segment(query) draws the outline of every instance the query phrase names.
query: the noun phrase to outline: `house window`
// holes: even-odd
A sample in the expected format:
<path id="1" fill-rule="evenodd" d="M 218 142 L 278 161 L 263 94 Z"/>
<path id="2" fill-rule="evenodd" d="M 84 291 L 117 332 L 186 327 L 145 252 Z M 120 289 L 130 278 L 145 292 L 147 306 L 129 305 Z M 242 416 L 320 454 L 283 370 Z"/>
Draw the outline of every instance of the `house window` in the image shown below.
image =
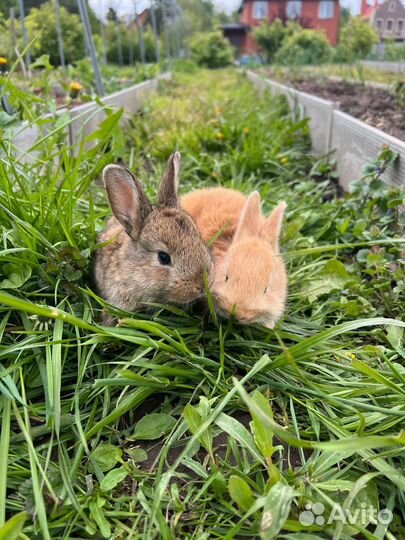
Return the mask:
<path id="1" fill-rule="evenodd" d="M 321 0 L 319 4 L 319 19 L 329 19 L 333 18 L 334 12 L 334 1 L 332 0 Z"/>
<path id="2" fill-rule="evenodd" d="M 367 2 L 366 2 L 368 6 L 370 6 L 374 7 L 374 0 L 367 0 Z"/>
<path id="3" fill-rule="evenodd" d="M 377 30 L 381 31 L 383 27 L 383 20 L 381 19 L 377 19 L 376 23 L 377 29 Z"/>
<path id="4" fill-rule="evenodd" d="M 267 19 L 268 13 L 268 1 L 257 0 L 253 2 L 253 19 L 254 19 L 258 20 Z"/>
<path id="5" fill-rule="evenodd" d="M 386 30 L 388 31 L 392 31 L 393 25 L 393 21 L 392 19 L 388 19 L 386 25 Z"/>
<path id="6" fill-rule="evenodd" d="M 296 19 L 300 17 L 301 15 L 302 1 L 300 0 L 289 0 L 288 2 L 287 0 L 286 14 L 289 19 Z"/>
<path id="7" fill-rule="evenodd" d="M 391 2 L 390 2 L 389 6 L 389 10 L 390 12 L 394 12 L 395 10 L 395 2 L 393 1 Z"/>
<path id="8" fill-rule="evenodd" d="M 402 34 L 402 33 L 404 29 L 404 20 L 398 20 L 397 23 L 397 32 L 398 34 Z"/>

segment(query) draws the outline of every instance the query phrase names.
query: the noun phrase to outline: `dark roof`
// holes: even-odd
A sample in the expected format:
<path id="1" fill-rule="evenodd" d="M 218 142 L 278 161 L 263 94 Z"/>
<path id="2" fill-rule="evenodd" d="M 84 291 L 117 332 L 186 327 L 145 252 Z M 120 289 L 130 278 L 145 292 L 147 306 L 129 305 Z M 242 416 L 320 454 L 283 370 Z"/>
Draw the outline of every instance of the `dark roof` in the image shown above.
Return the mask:
<path id="1" fill-rule="evenodd" d="M 221 24 L 220 27 L 223 30 L 246 30 L 250 28 L 249 25 L 241 23 L 224 23 L 226 24 Z"/>
<path id="2" fill-rule="evenodd" d="M 246 2 L 246 0 L 242 0 L 240 6 L 238 10 L 238 13 L 241 13 L 243 10 L 244 6 Z"/>

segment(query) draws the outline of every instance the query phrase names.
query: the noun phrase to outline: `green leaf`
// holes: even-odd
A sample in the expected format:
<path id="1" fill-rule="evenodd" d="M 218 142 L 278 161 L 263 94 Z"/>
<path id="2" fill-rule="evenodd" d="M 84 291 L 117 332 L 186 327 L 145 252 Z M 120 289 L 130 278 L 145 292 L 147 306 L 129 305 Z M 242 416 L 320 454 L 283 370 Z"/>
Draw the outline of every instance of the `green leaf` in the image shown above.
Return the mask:
<path id="1" fill-rule="evenodd" d="M 118 447 L 108 443 L 104 443 L 106 444 L 101 444 L 92 452 L 91 457 L 95 462 L 100 469 L 100 470 L 104 472 L 108 471 L 114 467 L 122 456 L 122 450 Z M 90 470 L 94 470 L 91 464 L 90 466 Z"/>
<path id="2" fill-rule="evenodd" d="M 254 501 L 254 498 L 250 487 L 246 481 L 240 477 L 235 475 L 232 475 L 229 480 L 228 486 L 229 494 L 232 499 L 242 510 L 247 511 L 252 505 Z"/>
<path id="3" fill-rule="evenodd" d="M 278 481 L 270 490 L 265 500 L 261 524 L 260 535 L 262 540 L 270 540 L 276 537 L 282 528 L 289 515 L 292 500 L 294 496 L 294 490 L 288 485 Z"/>
<path id="4" fill-rule="evenodd" d="M 100 484 L 101 491 L 110 491 L 112 490 L 125 479 L 128 474 L 128 472 L 126 468 L 122 466 L 122 467 L 117 468 L 109 471 L 107 475 L 103 479 Z"/>
<path id="5" fill-rule="evenodd" d="M 197 409 L 190 404 L 187 404 L 184 410 L 183 415 L 188 427 L 192 434 L 196 433 L 203 423 L 204 421 L 201 416 Z M 210 453 L 212 453 L 212 433 L 211 428 L 208 428 L 198 439 L 205 449 Z"/>
<path id="6" fill-rule="evenodd" d="M 246 428 L 236 419 L 223 413 L 221 413 L 215 421 L 216 425 L 221 428 L 224 432 L 228 433 L 231 437 L 238 441 L 242 446 L 248 449 L 255 458 L 259 461 L 263 463 L 263 460 L 254 442 L 253 438 Z"/>
<path id="7" fill-rule="evenodd" d="M 20 512 L 11 517 L 0 529 L 0 540 L 16 540 L 22 531 L 25 522 L 28 516 L 27 512 Z"/>
<path id="8" fill-rule="evenodd" d="M 352 279 L 349 275 L 344 265 L 339 261 L 335 259 L 330 259 L 325 265 L 320 275 L 320 279 L 312 279 L 309 284 L 303 287 L 302 294 L 308 297 L 309 302 L 312 302 L 320 296 L 331 292 L 335 290 L 340 290 L 345 287 L 349 280 Z"/>
<path id="9" fill-rule="evenodd" d="M 143 417 L 137 422 L 134 433 L 128 440 L 155 440 L 170 432 L 176 424 L 176 420 L 173 416 L 163 413 L 151 413 Z"/>
<path id="10" fill-rule="evenodd" d="M 273 439 L 273 432 L 267 425 L 263 423 L 253 410 L 249 410 L 253 420 L 251 427 L 256 444 L 266 460 L 270 459 L 274 452 Z M 273 412 L 268 399 L 257 390 L 255 390 L 252 395 L 252 400 L 260 409 L 264 414 L 273 419 Z"/>
<path id="11" fill-rule="evenodd" d="M 109 523 L 106 518 L 102 509 L 102 507 L 105 503 L 105 499 L 98 496 L 96 500 L 90 501 L 89 506 L 90 513 L 92 517 L 96 523 L 104 539 L 105 538 L 111 538 L 111 528 Z"/>
<path id="12" fill-rule="evenodd" d="M 50 62 L 50 57 L 48 54 L 44 54 L 39 57 L 31 64 L 31 68 L 43 68 L 46 70 L 52 70 L 53 68 L 52 64 Z"/>
<path id="13" fill-rule="evenodd" d="M 125 452 L 135 463 L 140 463 L 145 461 L 149 458 L 147 453 L 144 449 L 140 448 L 132 448 L 130 449 L 126 449 Z"/>
<path id="14" fill-rule="evenodd" d="M 389 325 L 387 328 L 387 339 L 390 344 L 394 349 L 395 351 L 399 353 L 402 357 L 405 356 L 404 339 L 404 328 Z"/>
<path id="15" fill-rule="evenodd" d="M 18 288 L 26 282 L 30 278 L 31 274 L 31 267 L 27 265 L 18 265 L 11 263 L 3 264 L 2 271 L 5 277 L 0 283 L 0 289 L 14 289 Z"/>

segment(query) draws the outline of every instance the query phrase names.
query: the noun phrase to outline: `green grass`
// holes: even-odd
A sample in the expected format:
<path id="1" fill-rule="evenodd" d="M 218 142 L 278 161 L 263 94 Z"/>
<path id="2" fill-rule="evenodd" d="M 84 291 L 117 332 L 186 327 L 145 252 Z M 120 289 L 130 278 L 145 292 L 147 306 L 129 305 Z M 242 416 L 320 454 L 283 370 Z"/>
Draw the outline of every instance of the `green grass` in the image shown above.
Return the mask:
<path id="1" fill-rule="evenodd" d="M 352 193 L 338 198 L 333 167 L 311 156 L 307 123 L 290 118 L 284 102 L 256 94 L 244 77 L 232 71 L 177 74 L 175 82 L 165 85 L 123 133 L 117 125 L 120 115 L 111 115 L 99 131 L 97 147 L 73 157 L 65 145 L 62 127 L 43 139 L 33 163 L 16 158 L 5 133 L 0 148 L 0 375 L 1 438 L 0 443 L 0 539 L 203 539 L 278 538 L 301 540 L 332 538 L 400 539 L 404 537 L 405 449 L 405 363 L 403 305 L 405 286 L 403 225 L 399 209 L 404 200 L 399 192 L 383 186 L 377 178 L 385 157 L 367 168 L 365 178 L 354 186 Z M 189 313 L 177 307 L 157 306 L 147 313 L 123 314 L 118 328 L 103 328 L 99 323 L 103 303 L 95 293 L 91 278 L 91 261 L 96 245 L 96 236 L 109 212 L 99 178 L 103 165 L 120 157 L 136 170 L 152 197 L 167 156 L 177 147 L 183 154 L 182 190 L 219 183 L 248 192 L 258 188 L 268 211 L 281 199 L 289 202 L 282 244 L 287 262 L 290 286 L 287 313 L 274 331 L 217 320 L 204 308 Z M 352 512 L 361 509 L 351 526 L 339 523 L 302 525 L 298 517 L 308 503 L 323 503 L 326 518 L 336 501 Z M 393 511 L 394 519 L 389 525 L 374 525 L 362 506 Z"/>
<path id="2" fill-rule="evenodd" d="M 298 66 L 289 68 L 285 68 L 280 66 L 271 66 L 273 75 L 282 80 L 286 73 L 291 77 L 316 77 L 321 80 L 330 77 L 337 77 L 349 82 L 355 82 L 364 84 L 371 83 L 375 83 L 387 85 L 394 87 L 404 79 L 403 75 L 395 73 L 386 72 L 378 69 L 365 66 L 360 63 L 352 64 L 331 64 L 315 66 Z M 260 68 L 261 72 L 268 72 L 269 68 Z"/>
<path id="3" fill-rule="evenodd" d="M 8 73 L 0 74 L 0 129 L 12 125 L 17 125 L 23 120 L 32 121 L 34 116 L 52 114 L 55 110 L 79 105 L 96 99 L 97 95 L 95 87 L 93 69 L 90 61 L 86 59 L 77 62 L 75 66 L 69 65 L 65 71 L 60 67 L 53 67 L 49 62 L 49 58 L 46 54 L 35 62 L 27 79 L 21 70 L 18 62 L 11 66 Z M 119 91 L 154 77 L 164 70 L 164 65 L 154 64 L 120 67 L 109 64 L 100 66 L 101 75 L 106 95 Z M 78 99 L 72 100 L 70 96 L 70 85 L 73 81 L 81 84 L 82 88 Z M 55 100 L 55 88 L 66 95 Z M 4 97 L 7 91 L 8 97 Z"/>

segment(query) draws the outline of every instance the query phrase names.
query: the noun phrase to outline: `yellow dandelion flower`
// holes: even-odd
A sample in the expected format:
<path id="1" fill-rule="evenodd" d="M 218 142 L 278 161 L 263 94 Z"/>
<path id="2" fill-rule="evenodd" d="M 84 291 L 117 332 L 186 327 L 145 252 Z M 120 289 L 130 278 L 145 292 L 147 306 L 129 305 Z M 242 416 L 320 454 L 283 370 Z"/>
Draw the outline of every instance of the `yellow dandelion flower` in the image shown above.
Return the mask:
<path id="1" fill-rule="evenodd" d="M 224 138 L 224 134 L 221 132 L 217 132 L 216 134 L 216 138 L 219 140 L 223 140 Z"/>
<path id="2" fill-rule="evenodd" d="M 7 67 L 8 63 L 7 59 L 3 57 L 0 57 L 0 73 L 5 73 L 7 71 Z"/>
<path id="3" fill-rule="evenodd" d="M 249 134 L 250 130 L 248 127 L 244 127 L 243 129 L 243 133 L 245 134 Z"/>
<path id="4" fill-rule="evenodd" d="M 287 164 L 289 160 L 287 156 L 283 156 L 280 160 L 280 163 L 284 165 L 285 164 Z"/>
<path id="5" fill-rule="evenodd" d="M 79 94 L 82 89 L 82 85 L 79 83 L 74 81 L 70 83 L 69 88 L 70 92 L 70 96 L 72 99 L 77 98 Z"/>
<path id="6" fill-rule="evenodd" d="M 215 113 L 216 115 L 220 115 L 222 112 L 221 108 L 220 107 L 216 107 L 215 109 Z"/>

